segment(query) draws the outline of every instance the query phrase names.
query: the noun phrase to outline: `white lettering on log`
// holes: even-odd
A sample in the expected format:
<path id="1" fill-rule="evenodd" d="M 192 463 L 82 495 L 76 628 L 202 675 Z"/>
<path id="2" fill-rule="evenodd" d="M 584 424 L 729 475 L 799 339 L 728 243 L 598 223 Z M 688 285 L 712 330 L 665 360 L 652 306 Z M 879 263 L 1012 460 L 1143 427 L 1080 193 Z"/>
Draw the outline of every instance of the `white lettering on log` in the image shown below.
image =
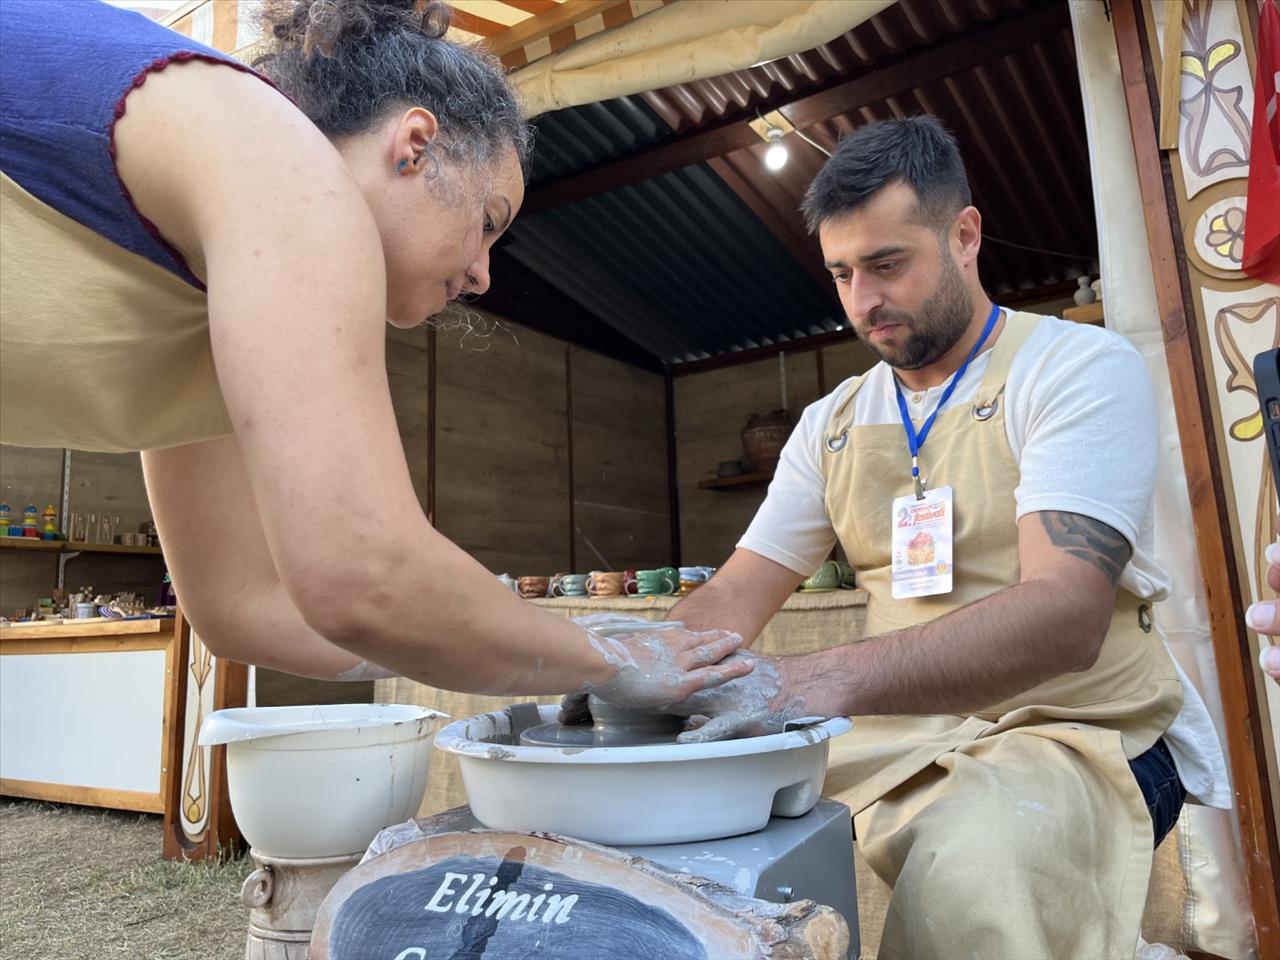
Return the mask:
<path id="1" fill-rule="evenodd" d="M 492 917 L 496 915 L 499 920 L 505 919 L 509 912 L 512 920 L 519 919 L 524 909 L 528 907 L 530 899 L 530 895 L 526 893 L 518 893 L 508 890 L 500 890 L 493 893 L 489 906 L 485 912 L 485 917 Z"/>
<path id="2" fill-rule="evenodd" d="M 466 874 L 446 872 L 445 877 L 431 899 L 425 906 L 426 910 L 434 912 L 450 912 L 452 905 L 448 903 L 441 903 L 442 899 L 455 893 L 452 886 L 455 881 L 460 881 L 464 882 L 468 879 Z"/>
<path id="3" fill-rule="evenodd" d="M 473 874 L 472 884 L 459 900 L 455 909 L 458 914 L 464 913 L 468 910 L 467 900 L 475 891 L 480 884 L 485 878 L 484 873 Z"/>
<path id="4" fill-rule="evenodd" d="M 396 956 L 395 960 L 427 960 L 427 952 L 424 948 L 418 947 L 411 947 L 403 950 Z"/>
<path id="5" fill-rule="evenodd" d="M 531 899 L 530 894 L 506 890 L 490 890 L 497 882 L 497 877 L 488 878 L 487 883 L 471 901 L 473 895 L 486 879 L 484 873 L 468 874 L 446 872 L 443 879 L 423 909 L 442 913 L 455 912 L 460 914 L 469 912 L 472 917 L 482 915 L 502 920 L 507 919 L 562 924 L 570 920 L 570 911 L 580 898 L 576 895 L 565 897 L 556 894 L 547 895 L 553 888 L 553 884 L 545 883 L 542 888 L 544 892 Z M 471 884 L 454 903 L 454 898 L 470 878 Z M 545 901 L 546 908 L 539 918 L 537 913 Z M 413 960 L 406 955 L 403 960 Z"/>

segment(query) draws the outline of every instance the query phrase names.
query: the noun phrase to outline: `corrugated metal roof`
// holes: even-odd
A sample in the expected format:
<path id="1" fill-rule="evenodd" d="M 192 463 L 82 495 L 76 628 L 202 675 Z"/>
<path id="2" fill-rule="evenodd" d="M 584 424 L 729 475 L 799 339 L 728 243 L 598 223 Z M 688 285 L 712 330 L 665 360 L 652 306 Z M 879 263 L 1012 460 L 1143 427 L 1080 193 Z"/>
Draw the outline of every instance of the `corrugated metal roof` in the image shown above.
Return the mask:
<path id="1" fill-rule="evenodd" d="M 835 328 L 841 322 L 838 304 L 795 260 L 783 243 L 762 225 L 750 209 L 707 165 L 695 165 L 620 190 L 515 220 L 503 251 L 543 276 L 611 326 L 665 361 L 697 359 L 728 350 L 747 349 Z M 639 97 L 629 97 L 548 114 L 539 120 L 532 180 L 550 179 L 627 154 L 666 138 L 672 131 Z"/>
<path id="2" fill-rule="evenodd" d="M 539 119 L 532 186 L 556 182 L 718 125 L 754 119 L 758 110 L 837 86 L 931 53 L 941 44 L 968 48 L 973 66 L 801 127 L 805 135 L 830 150 L 841 136 L 872 120 L 927 112 L 939 116 L 956 135 L 968 166 L 975 204 L 983 214 L 986 239 L 978 266 L 994 296 L 1060 282 L 1096 269 L 1097 250 L 1083 114 L 1065 0 L 903 0 L 830 44 L 733 74 L 544 115 Z M 802 194 L 826 157 L 792 133 L 789 164 L 776 174 L 763 167 L 764 141 L 679 170 L 517 219 L 506 251 L 655 357 L 670 363 L 769 344 L 835 328 L 844 321 L 833 291 L 819 275 L 820 254 L 797 213 Z M 984 59 L 976 31 L 986 23 L 1025 15 L 1045 28 L 1001 57 Z"/>

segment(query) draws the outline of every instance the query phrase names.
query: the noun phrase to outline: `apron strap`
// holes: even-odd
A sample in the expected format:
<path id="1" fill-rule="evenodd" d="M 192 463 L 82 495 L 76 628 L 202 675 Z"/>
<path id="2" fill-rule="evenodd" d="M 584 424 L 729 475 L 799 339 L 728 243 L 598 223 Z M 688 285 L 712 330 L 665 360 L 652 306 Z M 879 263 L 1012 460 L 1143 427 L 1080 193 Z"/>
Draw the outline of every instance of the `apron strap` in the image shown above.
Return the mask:
<path id="1" fill-rule="evenodd" d="M 857 393 L 866 381 L 870 371 L 854 378 L 836 406 L 828 421 L 823 437 L 823 444 L 827 452 L 835 453 L 842 449 L 847 442 L 848 433 L 854 423 L 854 401 Z"/>
<path id="2" fill-rule="evenodd" d="M 1007 311 L 1004 328 L 998 341 L 992 349 L 989 363 L 977 393 L 974 406 L 974 415 L 980 419 L 988 419 L 994 411 L 999 397 L 1003 392 L 1013 360 L 1040 320 L 1041 316 L 1021 312 Z"/>

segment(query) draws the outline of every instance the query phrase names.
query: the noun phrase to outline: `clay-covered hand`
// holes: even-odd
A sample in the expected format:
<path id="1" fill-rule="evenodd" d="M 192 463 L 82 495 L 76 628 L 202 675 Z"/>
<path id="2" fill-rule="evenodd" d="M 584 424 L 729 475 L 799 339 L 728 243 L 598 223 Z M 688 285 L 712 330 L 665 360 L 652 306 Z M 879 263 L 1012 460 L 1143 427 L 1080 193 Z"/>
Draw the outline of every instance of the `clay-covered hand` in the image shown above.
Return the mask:
<path id="1" fill-rule="evenodd" d="M 677 740 L 682 743 L 702 743 L 742 736 L 755 736 L 782 732 L 787 722 L 804 719 L 825 719 L 829 716 L 823 706 L 816 677 L 809 676 L 802 658 L 778 658 L 755 653 L 738 652 L 728 660 L 750 659 L 755 661 L 755 668 L 750 674 L 716 687 L 699 692 L 672 708 L 670 712 L 690 717 L 699 716 L 707 718 L 702 724 L 681 734 Z"/>
<path id="2" fill-rule="evenodd" d="M 560 722 L 567 724 L 588 722 L 587 695 L 595 695 L 620 707 L 665 712 L 672 706 L 696 694 L 749 674 L 755 664 L 747 659 L 729 659 L 744 643 L 737 633 L 719 630 L 693 632 L 685 629 L 682 624 L 651 624 L 641 618 L 612 614 L 598 614 L 573 620 L 585 629 L 593 646 L 614 669 L 609 679 L 602 683 L 587 684 L 562 700 Z"/>

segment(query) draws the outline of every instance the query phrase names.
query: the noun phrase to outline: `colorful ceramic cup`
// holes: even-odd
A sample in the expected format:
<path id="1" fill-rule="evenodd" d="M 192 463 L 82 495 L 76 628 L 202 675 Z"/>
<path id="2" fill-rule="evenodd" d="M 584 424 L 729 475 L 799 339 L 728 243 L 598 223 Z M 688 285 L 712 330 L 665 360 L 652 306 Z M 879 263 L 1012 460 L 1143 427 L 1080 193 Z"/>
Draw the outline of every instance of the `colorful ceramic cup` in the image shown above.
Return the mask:
<path id="1" fill-rule="evenodd" d="M 651 570 L 640 570 L 636 571 L 637 589 L 638 595 L 644 596 L 667 595 L 675 592 L 679 584 L 679 574 L 674 568 L 665 567 Z"/>
<path id="2" fill-rule="evenodd" d="M 620 572 L 598 571 L 591 571 L 586 580 L 586 588 L 591 597 L 614 597 L 623 595 L 624 583 L 624 573 Z"/>
<path id="3" fill-rule="evenodd" d="M 522 576 L 518 578 L 519 592 L 522 597 L 528 599 L 548 597 L 550 583 L 550 577 L 544 576 Z"/>
<path id="4" fill-rule="evenodd" d="M 558 576 L 552 586 L 552 595 L 559 597 L 579 597 L 587 595 L 587 576 L 579 574 L 563 574 Z"/>
<path id="5" fill-rule="evenodd" d="M 839 587 L 841 579 L 841 572 L 838 564 L 834 561 L 825 561 L 807 578 L 802 583 L 800 589 L 806 592 L 815 592 L 835 590 Z"/>

